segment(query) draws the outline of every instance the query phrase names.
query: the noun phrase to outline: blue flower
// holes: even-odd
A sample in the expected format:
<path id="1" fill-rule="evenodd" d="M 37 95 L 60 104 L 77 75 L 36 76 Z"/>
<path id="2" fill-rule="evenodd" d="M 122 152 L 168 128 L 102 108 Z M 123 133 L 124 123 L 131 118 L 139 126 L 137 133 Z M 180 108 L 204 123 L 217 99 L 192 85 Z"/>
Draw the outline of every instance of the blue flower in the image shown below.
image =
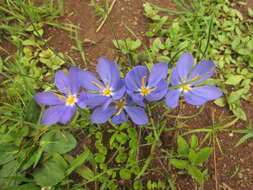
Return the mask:
<path id="1" fill-rule="evenodd" d="M 149 101 L 157 101 L 163 98 L 166 94 L 168 89 L 168 85 L 166 80 L 168 69 L 168 65 L 163 62 L 159 62 L 161 63 L 154 64 L 153 68 L 152 68 L 150 74 L 148 71 L 147 67 L 143 66 L 137 66 L 127 73 L 126 78 L 126 82 L 127 92 L 134 102 L 138 103 L 139 105 L 144 106 L 143 100 L 145 99 Z"/>
<path id="2" fill-rule="evenodd" d="M 211 61 L 202 61 L 194 67 L 194 59 L 190 53 L 184 53 L 179 59 L 177 63 L 176 67 L 173 68 L 171 75 L 171 81 L 172 87 L 180 86 L 178 88 L 169 90 L 166 96 L 166 103 L 169 107 L 174 108 L 178 105 L 179 97 L 183 95 L 187 103 L 198 106 L 202 105 L 210 100 L 214 100 L 222 96 L 222 93 L 217 87 L 210 85 L 194 86 L 208 79 L 214 74 L 215 70 L 215 64 Z"/>
<path id="3" fill-rule="evenodd" d="M 97 65 L 96 69 L 102 81 L 102 82 L 95 77 L 91 72 L 84 70 L 79 73 L 79 77 L 80 81 L 82 87 L 88 90 L 87 95 L 88 98 L 87 103 L 89 107 L 93 108 L 99 105 L 104 104 L 104 108 L 106 108 L 113 100 L 117 100 L 123 97 L 125 93 L 126 90 L 124 80 L 120 78 L 120 73 L 117 65 L 115 62 L 111 62 L 107 60 L 108 59 L 101 57 L 103 58 L 99 58 L 99 61 Z"/>
<path id="4" fill-rule="evenodd" d="M 36 94 L 34 98 L 37 103 L 46 105 L 51 106 L 43 112 L 42 120 L 42 124 L 46 125 L 50 125 L 59 122 L 65 124 L 71 119 L 74 114 L 76 110 L 76 103 L 80 107 L 84 109 L 86 108 L 86 102 L 87 96 L 85 92 L 79 94 L 80 84 L 78 78 L 78 74 L 80 70 L 76 67 L 71 67 L 69 73 L 67 74 L 60 70 L 56 72 L 55 77 L 55 84 L 58 89 L 65 95 L 58 94 L 51 92 L 41 92 Z"/>
<path id="5" fill-rule="evenodd" d="M 111 122 L 115 124 L 119 124 L 127 121 L 126 113 L 134 123 L 138 125 L 143 125 L 148 123 L 148 119 L 147 115 L 145 111 L 142 107 L 138 106 L 135 106 L 133 101 L 132 101 L 130 97 L 126 96 L 128 97 L 124 97 L 120 100 L 116 100 L 118 101 L 113 100 L 108 107 L 104 109 L 103 107 L 97 107 L 93 112 L 91 117 L 91 121 L 95 123 L 104 123 L 112 117 Z"/>

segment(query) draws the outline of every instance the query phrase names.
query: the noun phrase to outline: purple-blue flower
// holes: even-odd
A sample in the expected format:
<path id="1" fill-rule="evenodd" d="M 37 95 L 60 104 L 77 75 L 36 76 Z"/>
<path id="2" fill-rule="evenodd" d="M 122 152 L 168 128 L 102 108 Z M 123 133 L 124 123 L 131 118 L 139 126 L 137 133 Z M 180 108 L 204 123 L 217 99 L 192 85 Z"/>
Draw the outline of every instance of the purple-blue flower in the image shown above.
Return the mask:
<path id="1" fill-rule="evenodd" d="M 194 67 L 194 60 L 193 56 L 189 53 L 184 53 L 179 59 L 177 63 L 176 67 L 173 68 L 171 75 L 171 81 L 172 87 L 180 86 L 175 89 L 169 90 L 166 96 L 166 103 L 169 107 L 174 108 L 178 105 L 179 97 L 183 95 L 187 103 L 198 106 L 202 105 L 208 101 L 216 99 L 222 96 L 222 92 L 216 87 L 211 85 L 207 85 L 197 86 L 196 85 L 208 79 L 214 74 L 215 70 L 215 64 L 211 61 L 202 61 Z"/>
<path id="2" fill-rule="evenodd" d="M 147 67 L 143 66 L 137 66 L 127 73 L 126 78 L 126 82 L 127 92 L 129 95 L 133 100 L 133 101 L 142 106 L 144 106 L 143 100 L 145 99 L 149 101 L 155 101 L 159 100 L 165 96 L 167 92 L 168 88 L 168 85 L 166 79 L 168 70 L 168 66 L 165 62 L 161 62 L 156 64 L 152 67 L 151 72 L 148 71 Z"/>
<path id="3" fill-rule="evenodd" d="M 71 119 L 74 114 L 76 110 L 76 104 L 83 109 L 87 108 L 86 107 L 86 102 L 87 96 L 85 92 L 79 93 L 80 85 L 78 77 L 78 73 L 81 71 L 76 67 L 71 67 L 69 73 L 65 73 L 60 70 L 56 71 L 55 76 L 55 85 L 64 95 L 59 94 L 52 92 L 41 92 L 36 94 L 34 98 L 37 103 L 46 105 L 51 106 L 43 112 L 42 120 L 42 124 L 46 125 L 50 125 L 59 122 L 65 124 Z"/>
<path id="4" fill-rule="evenodd" d="M 127 121 L 127 118 L 126 113 L 134 123 L 138 125 L 144 125 L 148 123 L 148 119 L 147 115 L 145 111 L 142 107 L 134 105 L 134 103 L 131 99 L 130 97 L 123 97 L 122 99 L 118 100 L 113 100 L 107 108 L 99 107 L 96 108 L 93 112 L 91 117 L 91 121 L 95 123 L 104 123 L 112 117 L 111 122 L 115 124 L 119 124 Z"/>
<path id="5" fill-rule="evenodd" d="M 91 72 L 84 70 L 79 73 L 79 77 L 81 85 L 82 86 L 90 92 L 87 92 L 87 96 L 88 98 L 87 103 L 89 107 L 93 108 L 99 105 L 104 104 L 104 108 L 106 108 L 113 100 L 117 100 L 123 97 L 125 93 L 126 90 L 124 81 L 125 80 L 120 78 L 120 72 L 118 67 L 116 63 L 115 62 L 111 62 L 105 58 L 101 57 L 98 62 L 96 69 L 99 75 L 102 82 L 95 77 Z"/>

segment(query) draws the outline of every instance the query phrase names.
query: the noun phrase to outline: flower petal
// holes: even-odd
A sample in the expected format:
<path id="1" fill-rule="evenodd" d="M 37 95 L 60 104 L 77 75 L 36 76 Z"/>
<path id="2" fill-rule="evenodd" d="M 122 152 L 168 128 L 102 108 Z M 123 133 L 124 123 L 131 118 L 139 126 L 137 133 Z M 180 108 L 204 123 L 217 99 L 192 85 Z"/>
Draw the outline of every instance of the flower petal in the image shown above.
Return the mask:
<path id="1" fill-rule="evenodd" d="M 157 85 L 157 89 L 153 91 L 148 95 L 145 98 L 149 101 L 157 101 L 163 98 L 166 94 L 168 90 L 168 85 L 166 80 L 162 79 Z"/>
<path id="2" fill-rule="evenodd" d="M 178 74 L 177 69 L 175 66 L 172 70 L 171 74 L 170 79 L 172 86 L 175 86 L 179 84 L 180 82 L 180 78 Z"/>
<path id="3" fill-rule="evenodd" d="M 79 75 L 80 69 L 78 67 L 74 66 L 70 67 L 70 69 L 69 76 L 71 85 L 70 90 L 72 95 L 77 95 L 80 87 Z"/>
<path id="4" fill-rule="evenodd" d="M 109 97 L 102 95 L 91 93 L 87 92 L 87 102 L 86 102 L 89 107 L 93 109 L 95 107 L 99 105 L 102 105 L 106 103 L 110 97 Z"/>
<path id="5" fill-rule="evenodd" d="M 66 124 L 70 121 L 76 111 L 76 107 L 75 105 L 73 106 L 66 106 L 65 110 L 63 111 L 60 118 L 59 117 L 59 122 L 65 125 Z"/>
<path id="6" fill-rule="evenodd" d="M 195 94 L 191 91 L 187 91 L 189 92 L 185 92 L 184 95 L 186 102 L 190 104 L 198 106 L 202 105 L 208 101 L 208 100 L 203 97 L 201 97 Z"/>
<path id="7" fill-rule="evenodd" d="M 104 86 L 91 72 L 84 70 L 80 70 L 79 73 L 79 79 L 81 86 L 84 86 L 82 87 L 88 90 L 96 91 L 97 92 L 101 92 L 102 90 L 101 88 L 105 88 L 104 87 Z M 98 85 L 93 84 L 95 83 L 99 85 L 97 86 Z M 100 88 L 98 86 L 100 86 L 102 87 Z"/>
<path id="8" fill-rule="evenodd" d="M 84 109 L 87 107 L 87 103 L 88 99 L 87 92 L 84 91 L 82 92 L 81 93 L 78 97 L 77 105 L 81 108 Z"/>
<path id="9" fill-rule="evenodd" d="M 39 104 L 50 105 L 54 105 L 63 104 L 64 102 L 59 99 L 54 93 L 50 92 L 39 92 L 41 93 L 37 93 L 34 97 L 35 101 Z"/>
<path id="10" fill-rule="evenodd" d="M 132 91 L 127 91 L 127 94 L 130 96 L 132 101 L 137 104 L 143 107 L 145 107 L 146 106 L 144 102 L 143 103 L 144 97 L 145 96 L 143 96 L 139 93 L 135 93 Z"/>
<path id="11" fill-rule="evenodd" d="M 174 90 L 169 90 L 166 96 L 166 102 L 167 106 L 172 107 L 170 108 L 174 108 L 177 107 L 179 100 L 181 92 L 177 89 L 172 89 Z"/>
<path id="12" fill-rule="evenodd" d="M 149 81 L 148 82 L 148 86 L 149 88 L 156 87 L 158 84 L 162 79 L 166 79 L 168 71 L 168 64 L 164 62 L 159 62 L 161 63 L 154 64 L 150 73 Z"/>
<path id="13" fill-rule="evenodd" d="M 220 97 L 223 93 L 222 94 L 221 90 L 214 86 L 210 85 L 206 85 L 202 86 L 195 87 L 192 89 L 192 93 L 198 96 L 205 98 L 207 100 L 214 100 Z"/>
<path id="14" fill-rule="evenodd" d="M 56 106 L 50 107 L 44 111 L 42 118 L 42 124 L 45 125 L 50 125 L 58 122 L 60 119 L 62 115 L 67 107 L 68 106 L 62 105 L 58 105 Z"/>
<path id="15" fill-rule="evenodd" d="M 105 58 L 104 57 L 100 57 L 96 68 L 98 73 L 106 86 L 109 82 L 110 86 L 114 89 L 118 89 L 119 88 L 120 78 L 120 74 L 118 66 L 115 62 L 111 62 Z"/>
<path id="16" fill-rule="evenodd" d="M 102 107 L 104 110 L 108 108 L 108 107 L 112 102 L 112 98 L 108 98 L 108 99 L 104 104 Z"/>
<path id="17" fill-rule="evenodd" d="M 133 122 L 138 125 L 144 125 L 148 123 L 148 118 L 146 113 L 143 108 L 136 106 L 125 106 L 125 109 L 127 113 Z"/>
<path id="18" fill-rule="evenodd" d="M 194 80 L 194 77 L 195 79 L 196 77 L 195 82 L 192 83 L 193 85 L 201 82 L 206 80 L 212 76 L 214 74 L 215 70 L 215 64 L 211 61 L 203 61 L 196 65 L 196 66 L 193 70 L 189 78 L 189 82 L 190 80 Z M 200 78 L 198 81 L 199 76 Z"/>
<path id="19" fill-rule="evenodd" d="M 114 93 L 113 91 L 112 99 L 115 100 L 121 99 L 124 95 L 126 91 L 126 88 L 125 83 L 123 78 L 122 80 L 121 78 L 120 83 L 118 90 L 117 89 Z"/>
<path id="20" fill-rule="evenodd" d="M 114 115 L 112 118 L 111 122 L 115 124 L 120 124 L 127 121 L 126 115 L 124 110 L 118 115 Z"/>
<path id="21" fill-rule="evenodd" d="M 188 54 L 187 52 L 183 54 L 179 59 L 176 66 L 177 72 L 179 74 L 181 81 L 184 80 L 186 80 L 194 64 L 194 60 L 193 56 L 189 53 Z"/>
<path id="22" fill-rule="evenodd" d="M 142 86 L 141 83 L 143 77 L 146 76 L 147 76 L 147 72 L 148 72 L 147 68 L 144 66 L 135 66 L 132 70 L 127 73 L 125 81 L 126 83 L 127 88 L 130 90 L 134 91 L 138 91 L 141 87 Z"/>
<path id="23" fill-rule="evenodd" d="M 56 70 L 55 77 L 55 84 L 58 89 L 62 92 L 68 95 L 69 95 L 69 91 L 71 88 L 71 83 L 70 79 L 69 74 L 67 74 L 60 70 L 58 70 L 57 72 Z"/>
<path id="24" fill-rule="evenodd" d="M 105 123 L 113 114 L 114 112 L 115 114 L 116 108 L 114 107 L 109 107 L 106 109 L 101 108 L 103 107 L 100 107 L 96 108 L 93 112 L 91 117 L 91 121 L 95 123 Z"/>

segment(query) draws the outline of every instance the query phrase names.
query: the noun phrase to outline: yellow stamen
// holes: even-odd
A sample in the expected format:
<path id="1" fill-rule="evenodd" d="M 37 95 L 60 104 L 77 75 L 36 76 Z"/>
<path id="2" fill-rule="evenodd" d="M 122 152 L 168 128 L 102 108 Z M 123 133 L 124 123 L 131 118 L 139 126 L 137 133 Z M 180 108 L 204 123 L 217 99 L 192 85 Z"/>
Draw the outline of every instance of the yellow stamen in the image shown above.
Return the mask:
<path id="1" fill-rule="evenodd" d="M 106 88 L 103 87 L 96 82 L 92 81 L 92 85 L 93 84 L 102 90 L 101 94 L 105 96 L 111 96 L 112 94 L 112 89 L 110 88 L 110 84 L 108 81 L 108 85 L 107 83 Z"/>
<path id="2" fill-rule="evenodd" d="M 147 95 L 151 92 L 157 89 L 158 88 L 148 88 L 147 89 L 145 80 L 146 76 L 144 76 L 143 78 L 142 76 L 141 84 L 142 82 L 142 86 L 140 90 L 139 91 L 142 96 L 146 96 Z"/>
<path id="3" fill-rule="evenodd" d="M 112 94 L 112 92 L 111 88 L 110 88 L 106 87 L 108 88 L 103 89 L 103 91 L 102 95 L 109 96 L 113 95 Z"/>
<path id="4" fill-rule="evenodd" d="M 185 86 L 181 86 L 180 89 L 182 91 L 189 91 L 193 89 L 188 85 L 183 85 Z"/>
<path id="5" fill-rule="evenodd" d="M 65 102 L 65 98 L 66 99 L 63 95 L 60 95 L 55 93 L 53 94 L 61 100 L 59 101 Z"/>
<path id="6" fill-rule="evenodd" d="M 145 81 L 146 76 L 142 77 L 142 82 L 141 80 L 142 84 L 142 88 L 144 88 L 146 86 Z"/>
<path id="7" fill-rule="evenodd" d="M 143 96 L 145 96 L 149 94 L 151 92 L 157 89 L 158 88 L 150 88 L 150 89 L 146 87 L 142 87 L 140 90 L 140 94 Z"/>
<path id="8" fill-rule="evenodd" d="M 91 83 L 98 87 L 98 88 L 103 89 L 103 87 L 96 82 L 92 81 Z"/>
<path id="9" fill-rule="evenodd" d="M 70 95 L 72 96 L 68 96 L 68 97 L 65 102 L 66 102 L 67 107 L 68 106 L 72 106 L 77 102 L 77 98 L 76 95 Z"/>
<path id="10" fill-rule="evenodd" d="M 192 80 L 192 81 L 196 81 L 200 79 L 201 77 L 197 74 Z"/>
<path id="11" fill-rule="evenodd" d="M 124 100 L 120 101 L 114 101 L 115 105 L 116 103 L 117 109 L 119 109 L 117 113 L 115 114 L 118 115 L 122 112 L 126 102 L 125 98 Z"/>
<path id="12" fill-rule="evenodd" d="M 64 90 L 66 90 L 69 96 L 70 94 L 71 96 L 71 92 L 68 88 L 64 88 Z"/>

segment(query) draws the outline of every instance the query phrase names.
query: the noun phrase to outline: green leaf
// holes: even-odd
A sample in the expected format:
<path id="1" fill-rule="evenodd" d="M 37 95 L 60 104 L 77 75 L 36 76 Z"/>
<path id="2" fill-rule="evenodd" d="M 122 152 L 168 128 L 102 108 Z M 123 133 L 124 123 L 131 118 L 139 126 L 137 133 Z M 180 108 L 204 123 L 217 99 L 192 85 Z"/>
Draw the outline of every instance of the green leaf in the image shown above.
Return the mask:
<path id="1" fill-rule="evenodd" d="M 170 162 L 170 164 L 179 169 L 184 169 L 188 168 L 189 162 L 185 160 L 171 159 Z"/>
<path id="2" fill-rule="evenodd" d="M 183 137 L 179 136 L 178 135 L 177 142 L 178 146 L 177 151 L 179 155 L 183 156 L 187 156 L 187 155 L 189 152 L 189 147 L 187 143 Z"/>
<path id="3" fill-rule="evenodd" d="M 39 185 L 42 186 L 52 186 L 57 184 L 62 181 L 65 177 L 65 173 L 64 171 L 65 169 L 61 162 L 59 162 L 59 158 L 56 158 L 54 157 L 50 159 L 43 163 L 43 166 L 40 168 L 35 170 L 33 174 L 35 182 Z"/>
<path id="4" fill-rule="evenodd" d="M 41 145 L 44 150 L 49 153 L 58 152 L 56 153 L 62 154 L 70 151 L 75 148 L 77 143 L 76 140 L 73 135 L 66 131 L 54 130 L 53 130 L 43 135 L 43 136 L 40 142 Z"/>
<path id="5" fill-rule="evenodd" d="M 93 179 L 95 175 L 94 175 L 93 171 L 89 168 L 83 165 L 77 169 L 76 172 L 85 179 L 88 180 L 92 179 L 92 177 Z"/>
<path id="6" fill-rule="evenodd" d="M 131 178 L 131 171 L 128 169 L 123 168 L 119 170 L 121 171 L 119 172 L 121 179 L 127 180 Z"/>
<path id="7" fill-rule="evenodd" d="M 96 153 L 95 156 L 95 161 L 98 163 L 103 163 L 104 162 L 106 158 L 104 154 L 98 153 Z"/>
<path id="8" fill-rule="evenodd" d="M 248 9 L 248 15 L 253 18 L 253 11 L 249 6 Z"/>
<path id="9" fill-rule="evenodd" d="M 143 185 L 141 181 L 135 181 L 133 185 L 134 189 L 135 190 L 142 190 L 143 189 Z"/>
<path id="10" fill-rule="evenodd" d="M 226 82 L 225 83 L 225 84 L 230 85 L 234 85 L 235 86 L 239 84 L 242 80 L 244 77 L 241 75 L 230 75 Z"/>
<path id="11" fill-rule="evenodd" d="M 126 143 L 128 139 L 128 135 L 124 133 L 120 132 L 121 133 L 118 133 L 116 137 L 117 141 L 121 144 L 125 144 Z"/>
<path id="12" fill-rule="evenodd" d="M 253 137 L 253 132 L 250 132 L 250 130 L 247 134 L 240 138 L 238 142 L 237 142 L 235 146 L 237 147 L 238 146 L 244 142 L 248 139 Z"/>
<path id="13" fill-rule="evenodd" d="M 193 149 L 197 148 L 198 144 L 198 137 L 196 135 L 192 135 L 191 138 L 191 148 Z"/>
<path id="14" fill-rule="evenodd" d="M 24 185 L 19 185 L 17 186 L 4 189 L 5 190 L 41 190 L 41 188 L 40 187 L 33 184 L 22 184 Z"/>
<path id="15" fill-rule="evenodd" d="M 80 166 L 87 160 L 91 153 L 89 149 L 86 147 L 84 147 L 84 152 L 83 152 L 74 159 L 71 163 L 70 168 L 66 171 L 67 175 L 71 174 L 72 172 Z"/>
<path id="16" fill-rule="evenodd" d="M 237 107 L 233 109 L 232 110 L 233 114 L 238 118 L 243 120 L 246 121 L 247 119 L 247 117 L 245 113 L 242 109 L 243 108 Z"/>
<path id="17" fill-rule="evenodd" d="M 224 107 L 226 104 L 224 98 L 222 97 L 223 98 L 219 98 L 214 101 L 215 104 L 220 107 Z"/>
<path id="18" fill-rule="evenodd" d="M 189 161 L 194 165 L 194 163 L 197 157 L 197 153 L 192 149 L 190 149 L 188 156 Z"/>
<path id="19" fill-rule="evenodd" d="M 212 152 L 212 148 L 210 147 L 206 147 L 204 148 L 198 152 L 197 151 L 196 158 L 193 164 L 196 165 L 202 165 L 208 158 Z"/>
<path id="20" fill-rule="evenodd" d="M 188 168 L 188 172 L 202 187 L 204 183 L 204 176 L 200 170 L 196 167 L 195 166 L 191 166 Z"/>

